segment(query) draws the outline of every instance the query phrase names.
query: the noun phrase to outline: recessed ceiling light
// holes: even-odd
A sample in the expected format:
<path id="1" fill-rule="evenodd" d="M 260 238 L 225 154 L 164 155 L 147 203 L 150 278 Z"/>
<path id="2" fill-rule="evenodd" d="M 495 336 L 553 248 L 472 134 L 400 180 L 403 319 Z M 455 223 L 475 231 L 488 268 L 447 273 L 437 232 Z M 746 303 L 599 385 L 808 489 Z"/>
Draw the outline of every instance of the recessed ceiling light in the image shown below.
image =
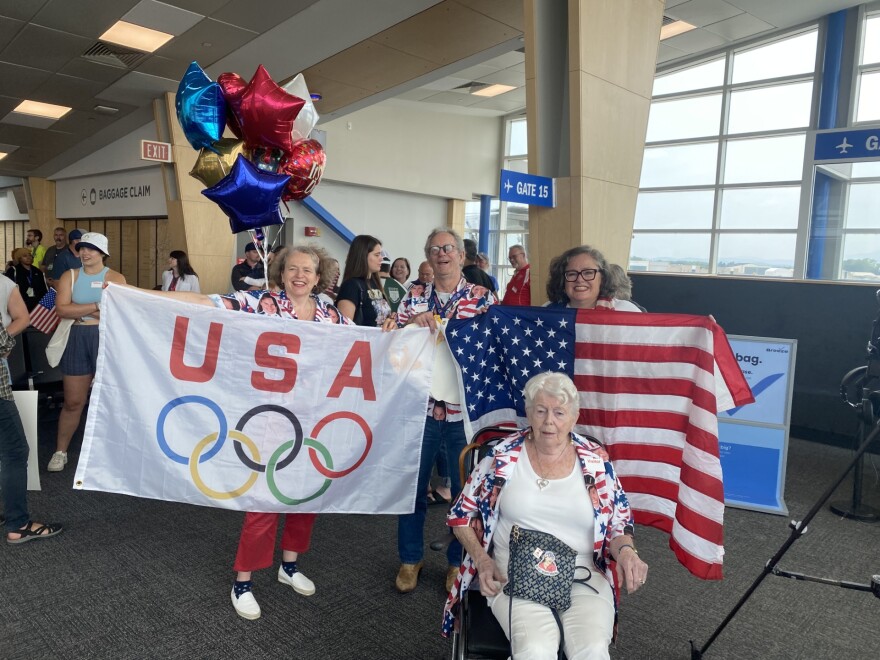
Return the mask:
<path id="1" fill-rule="evenodd" d="M 695 29 L 697 27 L 682 20 L 678 20 L 661 27 L 660 36 L 661 41 Z"/>
<path id="2" fill-rule="evenodd" d="M 29 100 L 25 100 L 12 111 L 17 113 L 53 119 L 59 119 L 70 111 L 70 107 L 63 106 Z"/>
<path id="3" fill-rule="evenodd" d="M 102 105 L 94 105 L 94 111 L 103 114 L 111 115 L 116 113 L 120 110 L 114 107 Z"/>
<path id="4" fill-rule="evenodd" d="M 106 41 L 146 52 L 152 53 L 173 38 L 173 35 L 123 21 L 118 21 L 99 37 L 102 41 Z"/>
<path id="5" fill-rule="evenodd" d="M 495 84 L 470 92 L 474 95 L 486 97 L 493 97 L 507 92 L 517 88 L 513 86 L 500 84 Z"/>
<path id="6" fill-rule="evenodd" d="M 0 152 L 0 160 L 4 159 L 7 155 L 8 157 L 8 153 L 4 152 Z"/>

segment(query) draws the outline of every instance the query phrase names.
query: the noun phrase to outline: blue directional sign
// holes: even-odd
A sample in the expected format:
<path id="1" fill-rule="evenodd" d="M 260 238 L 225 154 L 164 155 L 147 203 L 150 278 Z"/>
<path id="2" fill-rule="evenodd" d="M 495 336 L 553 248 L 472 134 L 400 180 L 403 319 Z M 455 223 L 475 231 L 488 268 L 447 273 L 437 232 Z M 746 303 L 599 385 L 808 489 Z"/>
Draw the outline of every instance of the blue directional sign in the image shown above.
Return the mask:
<path id="1" fill-rule="evenodd" d="M 550 207 L 556 207 L 555 181 L 551 178 L 501 169 L 499 200 L 503 201 Z"/>
<path id="2" fill-rule="evenodd" d="M 850 160 L 868 158 L 880 159 L 880 128 L 859 130 L 842 130 L 817 133 L 814 155 L 814 160 L 818 161 L 825 160 Z"/>

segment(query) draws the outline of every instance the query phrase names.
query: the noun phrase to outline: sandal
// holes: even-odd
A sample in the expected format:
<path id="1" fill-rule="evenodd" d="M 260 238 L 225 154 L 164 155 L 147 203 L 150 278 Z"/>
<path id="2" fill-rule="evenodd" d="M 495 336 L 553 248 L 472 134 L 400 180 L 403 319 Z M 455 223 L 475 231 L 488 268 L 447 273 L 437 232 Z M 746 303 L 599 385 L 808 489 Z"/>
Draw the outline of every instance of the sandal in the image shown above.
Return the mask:
<path id="1" fill-rule="evenodd" d="M 15 530 L 8 530 L 8 533 L 14 533 L 20 535 L 18 539 L 10 539 L 7 534 L 7 544 L 21 544 L 32 540 L 48 538 L 60 533 L 63 529 L 62 525 L 57 523 L 41 524 L 33 530 L 33 521 L 28 521 L 26 528 Z"/>
<path id="2" fill-rule="evenodd" d="M 428 497 L 428 504 L 443 504 L 445 505 L 449 503 L 437 490 L 432 490 Z"/>

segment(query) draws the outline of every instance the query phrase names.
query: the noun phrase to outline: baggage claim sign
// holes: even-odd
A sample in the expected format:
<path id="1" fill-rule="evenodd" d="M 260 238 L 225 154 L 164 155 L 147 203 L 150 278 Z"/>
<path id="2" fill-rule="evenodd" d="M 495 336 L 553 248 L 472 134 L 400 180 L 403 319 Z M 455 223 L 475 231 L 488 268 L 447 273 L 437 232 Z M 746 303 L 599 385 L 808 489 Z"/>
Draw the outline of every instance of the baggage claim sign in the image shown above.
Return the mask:
<path id="1" fill-rule="evenodd" d="M 56 199 L 59 218 L 161 217 L 168 216 L 161 167 L 149 167 L 135 170 L 131 170 L 56 181 Z"/>

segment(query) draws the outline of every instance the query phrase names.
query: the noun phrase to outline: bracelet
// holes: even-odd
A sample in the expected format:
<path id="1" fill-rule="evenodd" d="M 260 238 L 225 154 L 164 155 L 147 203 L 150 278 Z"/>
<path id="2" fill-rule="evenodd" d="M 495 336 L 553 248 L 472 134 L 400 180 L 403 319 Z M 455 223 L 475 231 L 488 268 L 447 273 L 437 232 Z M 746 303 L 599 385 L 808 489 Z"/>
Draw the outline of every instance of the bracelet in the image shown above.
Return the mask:
<path id="1" fill-rule="evenodd" d="M 627 548 L 631 549 L 637 556 L 639 554 L 638 551 L 633 545 L 629 544 L 623 544 L 625 545 L 621 545 L 618 549 L 618 554 L 617 552 L 618 558 L 619 558 L 623 549 Z"/>

